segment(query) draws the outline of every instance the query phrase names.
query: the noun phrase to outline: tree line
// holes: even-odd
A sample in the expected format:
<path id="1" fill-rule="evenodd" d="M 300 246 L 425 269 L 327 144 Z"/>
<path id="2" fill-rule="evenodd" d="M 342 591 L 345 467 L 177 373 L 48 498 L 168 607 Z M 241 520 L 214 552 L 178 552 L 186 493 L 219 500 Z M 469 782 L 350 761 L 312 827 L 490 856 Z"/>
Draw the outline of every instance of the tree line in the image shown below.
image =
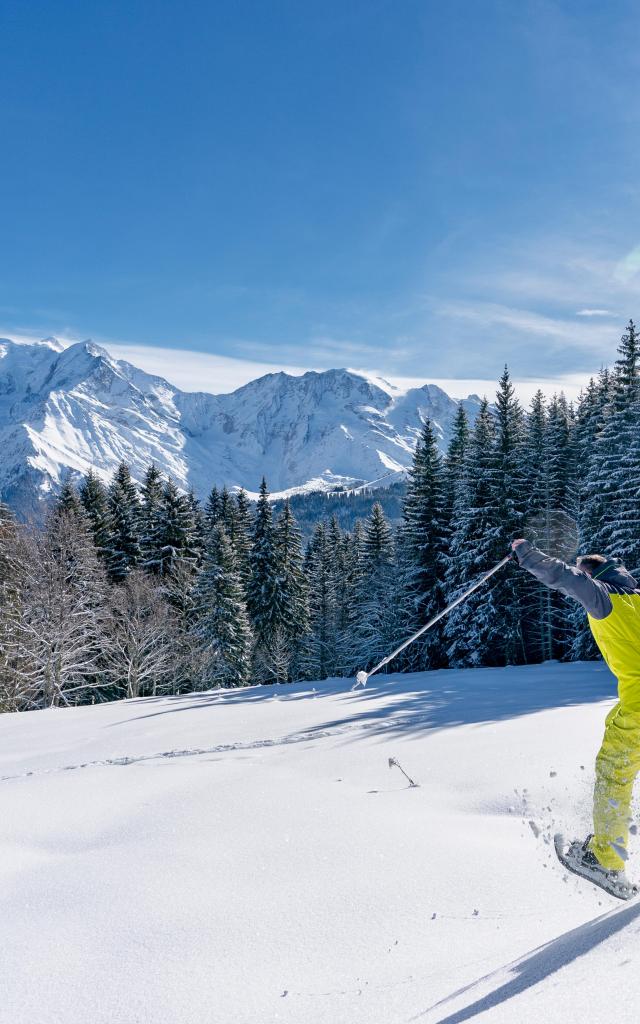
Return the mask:
<path id="1" fill-rule="evenodd" d="M 619 360 L 589 384 L 574 407 L 561 393 L 547 401 L 539 391 L 526 411 L 517 399 L 506 367 L 493 403 L 483 400 L 472 426 L 460 404 L 447 451 L 441 455 L 431 422 L 424 422 L 408 477 L 400 525 L 393 530 L 378 502 L 367 518 L 345 531 L 334 517 L 318 521 L 306 546 L 288 500 L 274 510 L 264 479 L 255 504 L 244 492 L 213 488 L 204 505 L 150 465 L 139 487 L 123 462 L 107 486 L 91 471 L 78 488 L 69 480 L 64 484 L 42 528 L 25 527 L 0 503 L 0 710 L 17 710 L 262 683 L 345 676 L 374 664 L 504 556 L 513 537 L 536 534 L 542 544 L 575 524 L 577 548 L 616 557 L 632 570 L 640 567 L 640 425 L 639 340 L 631 320 L 619 346 Z M 509 566 L 405 651 L 390 668 L 395 671 L 517 664 L 597 656 L 581 608 Z"/>

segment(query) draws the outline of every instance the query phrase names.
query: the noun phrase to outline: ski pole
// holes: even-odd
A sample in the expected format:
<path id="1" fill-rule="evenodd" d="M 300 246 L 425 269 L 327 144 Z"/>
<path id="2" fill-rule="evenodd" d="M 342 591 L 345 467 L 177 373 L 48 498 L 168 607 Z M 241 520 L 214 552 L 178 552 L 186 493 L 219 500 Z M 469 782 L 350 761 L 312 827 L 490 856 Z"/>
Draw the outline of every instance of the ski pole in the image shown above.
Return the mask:
<path id="1" fill-rule="evenodd" d="M 383 659 L 369 672 L 359 671 L 356 676 L 356 681 L 351 690 L 355 690 L 359 686 L 365 687 L 369 678 L 376 673 L 428 630 L 437 622 L 463 601 L 508 562 L 513 558 L 511 551 L 497 564 L 487 572 L 468 589 L 445 608 L 433 617 L 429 621 L 391 653 Z"/>

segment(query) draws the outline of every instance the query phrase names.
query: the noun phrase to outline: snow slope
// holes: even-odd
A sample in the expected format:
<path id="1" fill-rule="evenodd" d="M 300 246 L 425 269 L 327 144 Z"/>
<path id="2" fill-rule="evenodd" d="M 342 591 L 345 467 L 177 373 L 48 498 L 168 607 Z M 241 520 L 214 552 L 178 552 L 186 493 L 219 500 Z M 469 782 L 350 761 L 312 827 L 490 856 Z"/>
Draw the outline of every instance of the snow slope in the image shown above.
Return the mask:
<path id="1" fill-rule="evenodd" d="M 280 373 L 267 375 L 227 395 L 188 393 L 123 361 L 115 360 L 102 348 L 88 341 L 63 348 L 53 340 L 30 345 L 0 339 L 0 495 L 22 510 L 35 507 L 42 496 L 58 488 L 65 473 L 84 474 L 92 467 L 106 479 L 123 458 L 139 481 L 152 460 L 181 486 L 204 496 L 213 484 L 244 487 L 255 492 L 264 473 L 273 492 L 326 488 L 374 480 L 379 484 L 396 481 L 409 465 L 417 437 L 426 416 L 433 420 L 443 445 L 447 441 L 457 404 L 433 384 L 403 392 L 349 370 L 310 372 L 298 377 Z M 464 402 L 473 419 L 479 401 L 473 396 Z"/>
<path id="2" fill-rule="evenodd" d="M 277 689 L 261 688 L 0 716 L 1 1024 L 321 1024 L 507 1022 L 636 1020 L 639 903 L 621 904 L 559 868 L 548 842 L 557 826 L 580 836 L 588 829 L 592 767 L 614 683 L 601 664 L 549 665 L 517 669 L 452 671 L 376 679 L 354 694 L 342 680 Z M 412 788 L 387 758 L 396 757 L 420 788 Z"/>

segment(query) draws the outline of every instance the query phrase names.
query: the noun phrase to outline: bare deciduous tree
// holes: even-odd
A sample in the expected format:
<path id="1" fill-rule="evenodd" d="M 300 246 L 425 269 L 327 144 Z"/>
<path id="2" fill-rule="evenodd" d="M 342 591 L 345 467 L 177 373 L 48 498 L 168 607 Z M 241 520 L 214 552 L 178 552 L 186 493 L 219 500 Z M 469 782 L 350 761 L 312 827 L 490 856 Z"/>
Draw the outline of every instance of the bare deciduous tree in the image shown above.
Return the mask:
<path id="1" fill-rule="evenodd" d="M 136 570 L 120 585 L 113 588 L 106 646 L 106 673 L 120 694 L 129 698 L 175 692 L 177 672 L 176 657 L 176 627 L 172 610 L 163 599 L 156 579 Z"/>

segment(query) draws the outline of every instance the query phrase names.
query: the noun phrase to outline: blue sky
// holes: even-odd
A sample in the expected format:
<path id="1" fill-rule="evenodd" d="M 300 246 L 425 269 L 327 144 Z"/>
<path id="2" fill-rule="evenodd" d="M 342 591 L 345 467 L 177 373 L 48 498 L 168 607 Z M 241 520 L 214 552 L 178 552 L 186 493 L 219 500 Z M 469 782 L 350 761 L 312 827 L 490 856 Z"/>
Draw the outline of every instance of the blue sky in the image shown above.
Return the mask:
<path id="1" fill-rule="evenodd" d="M 165 370 L 186 350 L 259 364 L 298 367 L 356 366 L 399 377 L 495 379 L 506 360 L 517 378 L 561 379 L 592 372 L 611 359 L 628 316 L 640 317 L 640 47 L 640 11 L 633 2 L 503 2 L 499 0 L 280 0 L 208 2 L 4 1 L 0 8 L 0 232 L 0 333 L 97 339 L 123 353 L 166 349 Z"/>

